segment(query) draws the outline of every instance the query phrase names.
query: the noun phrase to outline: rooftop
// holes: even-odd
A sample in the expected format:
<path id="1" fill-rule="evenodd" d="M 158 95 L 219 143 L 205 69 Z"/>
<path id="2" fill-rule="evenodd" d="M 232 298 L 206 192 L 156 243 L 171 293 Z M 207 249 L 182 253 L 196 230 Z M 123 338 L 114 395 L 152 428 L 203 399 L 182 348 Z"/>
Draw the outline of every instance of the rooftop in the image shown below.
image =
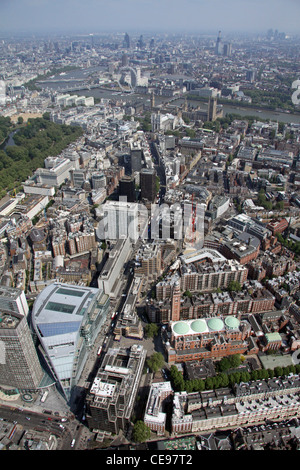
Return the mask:
<path id="1" fill-rule="evenodd" d="M 179 336 L 201 334 L 221 331 L 225 329 L 230 330 L 238 329 L 240 325 L 240 321 L 236 317 L 232 316 L 227 316 L 224 321 L 219 317 L 206 318 L 194 320 L 190 320 L 171 322 L 171 328 L 172 332 L 175 336 Z"/>

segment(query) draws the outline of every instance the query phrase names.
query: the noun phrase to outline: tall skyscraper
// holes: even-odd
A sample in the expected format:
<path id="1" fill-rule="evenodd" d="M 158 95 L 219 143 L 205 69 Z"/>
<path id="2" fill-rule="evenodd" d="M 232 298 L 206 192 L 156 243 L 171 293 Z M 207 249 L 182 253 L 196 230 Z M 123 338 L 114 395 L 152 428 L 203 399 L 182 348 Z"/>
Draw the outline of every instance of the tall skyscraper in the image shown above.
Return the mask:
<path id="1" fill-rule="evenodd" d="M 67 400 L 71 399 L 73 389 L 77 384 L 96 338 L 104 324 L 109 310 L 109 296 L 104 294 L 102 290 L 89 287 L 77 286 L 56 282 L 45 288 L 37 297 L 34 304 L 32 314 L 32 323 L 39 342 L 39 348 L 50 369 L 57 387 Z"/>
<path id="2" fill-rule="evenodd" d="M 125 33 L 124 40 L 124 47 L 129 49 L 131 45 L 131 41 L 129 36 L 128 33 Z"/>
<path id="3" fill-rule="evenodd" d="M 112 240 L 116 240 L 129 237 L 131 241 L 136 242 L 139 236 L 138 204 L 120 200 L 121 201 L 107 201 L 103 206 L 103 211 L 104 215 L 103 222 L 103 232 L 104 230 L 103 238 Z"/>
<path id="4" fill-rule="evenodd" d="M 125 52 L 122 56 L 121 61 L 122 67 L 124 67 L 128 66 L 128 57 L 126 53 Z"/>
<path id="5" fill-rule="evenodd" d="M 224 56 L 227 56 L 228 57 L 232 55 L 232 45 L 231 43 L 227 43 L 225 44 L 224 45 L 223 52 Z"/>
<path id="6" fill-rule="evenodd" d="M 143 150 L 140 148 L 132 148 L 130 152 L 131 160 L 131 173 L 137 172 L 141 171 L 142 167 L 143 154 Z"/>
<path id="7" fill-rule="evenodd" d="M 155 202 L 156 192 L 156 173 L 155 169 L 147 169 L 145 168 L 141 170 L 140 175 L 141 197 L 143 199 L 145 199 L 151 202 Z"/>
<path id="8" fill-rule="evenodd" d="M 221 31 L 219 31 L 217 40 L 215 50 L 216 55 L 218 55 L 222 54 L 222 46 Z"/>
<path id="9" fill-rule="evenodd" d="M 0 385 L 15 388 L 21 391 L 30 391 L 38 389 L 44 375 L 35 348 L 27 320 L 28 306 L 24 292 L 18 289 L 1 286 L 0 291 Z"/>
<path id="10" fill-rule="evenodd" d="M 128 202 L 136 202 L 135 183 L 134 178 L 130 176 L 125 176 L 120 179 L 119 184 L 119 196 L 124 196 L 126 197 Z"/>

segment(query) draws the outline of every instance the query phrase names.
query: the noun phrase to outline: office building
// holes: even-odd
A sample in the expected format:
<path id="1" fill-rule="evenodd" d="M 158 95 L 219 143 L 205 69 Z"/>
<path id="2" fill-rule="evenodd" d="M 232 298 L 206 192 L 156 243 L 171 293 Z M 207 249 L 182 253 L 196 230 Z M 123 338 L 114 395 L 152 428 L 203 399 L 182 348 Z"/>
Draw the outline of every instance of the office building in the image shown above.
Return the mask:
<path id="1" fill-rule="evenodd" d="M 161 249 L 160 245 L 153 243 L 144 245 L 142 245 L 136 255 L 135 266 L 135 275 L 140 276 L 145 276 L 148 280 L 153 279 L 157 279 L 161 274 L 162 267 L 161 264 Z"/>
<path id="2" fill-rule="evenodd" d="M 108 257 L 98 278 L 98 287 L 111 297 L 114 298 L 118 295 L 119 290 L 121 289 L 122 283 L 122 278 L 121 273 L 125 263 L 129 257 L 131 252 L 131 244 L 129 238 L 124 238 L 116 241 L 111 248 L 108 254 Z"/>
<path id="3" fill-rule="evenodd" d="M 130 423 L 133 410 L 146 356 L 146 350 L 140 345 L 133 345 L 129 348 L 110 348 L 106 353 L 96 377 L 86 396 L 86 418 L 89 428 L 98 431 L 106 431 L 114 434 L 118 434 L 120 430 L 125 430 Z"/>
<path id="4" fill-rule="evenodd" d="M 124 201 L 113 201 L 109 200 L 102 206 L 104 216 L 101 222 L 102 234 L 99 238 L 103 239 L 116 240 L 126 237 L 130 238 L 131 242 L 135 243 L 139 236 L 139 205 L 136 203 L 132 203 Z"/>
<path id="5" fill-rule="evenodd" d="M 215 50 L 215 54 L 217 55 L 221 55 L 222 53 L 223 47 L 221 35 L 221 31 L 219 31 L 216 43 Z"/>
<path id="6" fill-rule="evenodd" d="M 170 382 L 155 382 L 157 383 L 152 383 L 148 397 L 146 408 L 144 416 L 144 422 L 152 431 L 157 432 L 158 435 L 164 435 L 166 427 L 166 419 L 167 415 L 164 409 L 164 403 L 169 397 L 173 395 L 173 390 Z"/>
<path id="7" fill-rule="evenodd" d="M 24 291 L 8 287 L 0 286 L 0 308 L 4 311 L 8 311 L 19 314 L 23 316 L 27 317 L 29 309 Z"/>
<path id="8" fill-rule="evenodd" d="M 127 34 L 129 33 L 125 33 L 123 44 L 125 48 L 129 49 L 131 46 L 131 40 L 129 35 Z"/>
<path id="9" fill-rule="evenodd" d="M 128 202 L 135 202 L 136 200 L 135 179 L 131 176 L 124 176 L 120 179 L 119 184 L 119 196 L 123 196 L 126 197 Z"/>
<path id="10" fill-rule="evenodd" d="M 136 172 L 140 172 L 142 168 L 143 162 L 143 150 L 138 148 L 132 148 L 130 152 L 131 162 L 131 173 L 133 174 Z"/>
<path id="11" fill-rule="evenodd" d="M 76 188 L 82 188 L 84 184 L 87 179 L 87 171 L 84 169 L 76 169 L 78 170 L 72 169 L 70 172 L 71 178 L 71 182 L 73 187 Z"/>
<path id="12" fill-rule="evenodd" d="M 79 169 L 79 156 L 70 158 L 66 158 L 57 156 L 59 157 L 47 157 L 45 160 L 45 168 L 38 168 L 35 172 L 33 176 L 29 181 L 33 181 L 40 184 L 52 186 L 57 187 L 69 180 L 71 176 L 71 169 Z"/>
<path id="13" fill-rule="evenodd" d="M 141 170 L 140 175 L 141 197 L 141 198 L 146 200 L 152 203 L 155 201 L 157 192 L 156 187 L 156 173 L 155 169 L 147 169 L 145 168 Z"/>
<path id="14" fill-rule="evenodd" d="M 36 391 L 40 387 L 44 374 L 37 355 L 31 334 L 27 319 L 28 307 L 24 292 L 18 289 L 1 286 L 0 293 L 0 385 L 9 388 L 14 388 L 20 391 Z"/>
<path id="15" fill-rule="evenodd" d="M 102 173 L 94 173 L 93 175 L 92 173 L 91 180 L 92 188 L 95 190 L 103 188 L 107 187 L 106 186 L 106 176 Z"/>
<path id="16" fill-rule="evenodd" d="M 223 51 L 223 55 L 227 57 L 230 57 L 232 54 L 232 44 L 230 43 L 225 43 L 224 46 Z"/>
<path id="17" fill-rule="evenodd" d="M 34 329 L 40 344 L 40 349 L 59 390 L 66 400 L 70 402 L 73 389 L 77 384 L 96 338 L 104 324 L 109 310 L 109 296 L 103 293 L 101 289 L 64 284 L 59 282 L 54 282 L 45 288 L 37 297 L 34 303 L 32 313 L 32 321 Z"/>

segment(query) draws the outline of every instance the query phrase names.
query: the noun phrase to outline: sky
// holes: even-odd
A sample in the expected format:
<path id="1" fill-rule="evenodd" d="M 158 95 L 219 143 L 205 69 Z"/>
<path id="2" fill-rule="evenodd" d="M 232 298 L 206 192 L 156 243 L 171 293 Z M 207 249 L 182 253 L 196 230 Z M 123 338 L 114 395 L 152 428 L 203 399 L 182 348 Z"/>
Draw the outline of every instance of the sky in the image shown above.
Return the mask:
<path id="1" fill-rule="evenodd" d="M 82 32 L 99 33 L 113 31 L 177 32 L 206 33 L 215 31 L 257 33 L 266 32 L 269 28 L 290 34 L 300 33 L 299 21 L 300 15 L 300 0 L 294 0 L 0 0 L 0 32 L 25 33 Z"/>

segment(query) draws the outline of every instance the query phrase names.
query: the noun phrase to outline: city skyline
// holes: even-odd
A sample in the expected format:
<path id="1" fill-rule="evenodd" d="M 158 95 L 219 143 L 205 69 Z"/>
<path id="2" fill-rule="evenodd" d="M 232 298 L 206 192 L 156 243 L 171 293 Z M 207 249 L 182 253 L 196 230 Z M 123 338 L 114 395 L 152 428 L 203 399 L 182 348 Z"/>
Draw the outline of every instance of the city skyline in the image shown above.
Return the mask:
<path id="1" fill-rule="evenodd" d="M 281 0 L 266 0 L 262 3 L 256 0 L 230 0 L 226 3 L 219 0 L 213 0 L 209 2 L 189 0 L 183 4 L 176 0 L 172 1 L 168 0 L 139 1 L 135 0 L 112 0 L 108 2 L 96 0 L 88 0 L 84 3 L 78 0 L 12 0 L 2 0 L 1 5 L 0 27 L 3 33 L 28 33 L 83 32 L 98 33 L 111 31 L 180 32 L 193 32 L 206 33 L 220 30 L 226 34 L 231 32 L 258 33 L 266 32 L 270 27 L 291 34 L 299 33 L 298 20 L 300 13 L 300 4 L 294 0 L 289 0 L 285 3 Z"/>

